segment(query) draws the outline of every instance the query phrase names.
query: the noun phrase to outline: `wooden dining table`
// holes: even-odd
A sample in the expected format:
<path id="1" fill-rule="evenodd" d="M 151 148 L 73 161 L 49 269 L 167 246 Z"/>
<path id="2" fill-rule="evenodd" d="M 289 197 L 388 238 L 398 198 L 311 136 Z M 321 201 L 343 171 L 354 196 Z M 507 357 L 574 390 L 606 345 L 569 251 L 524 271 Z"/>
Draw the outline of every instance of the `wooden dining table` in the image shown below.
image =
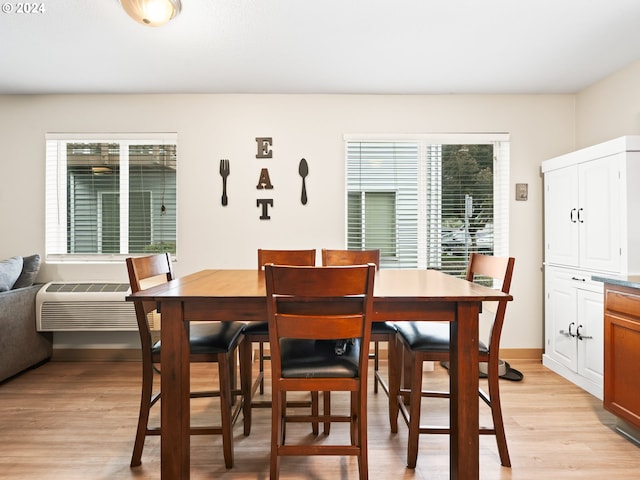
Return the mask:
<path id="1" fill-rule="evenodd" d="M 129 301 L 141 300 L 157 302 L 161 312 L 161 371 L 161 477 L 165 480 L 189 479 L 190 474 L 190 416 L 189 393 L 190 372 L 188 330 L 190 321 L 266 321 L 266 290 L 263 271 L 249 270 L 207 269 L 126 296 Z M 374 321 L 449 321 L 451 333 L 450 381 L 451 392 L 450 479 L 479 479 L 478 320 L 481 303 L 485 301 L 512 300 L 512 296 L 435 270 L 381 269 L 376 274 L 374 289 Z"/>

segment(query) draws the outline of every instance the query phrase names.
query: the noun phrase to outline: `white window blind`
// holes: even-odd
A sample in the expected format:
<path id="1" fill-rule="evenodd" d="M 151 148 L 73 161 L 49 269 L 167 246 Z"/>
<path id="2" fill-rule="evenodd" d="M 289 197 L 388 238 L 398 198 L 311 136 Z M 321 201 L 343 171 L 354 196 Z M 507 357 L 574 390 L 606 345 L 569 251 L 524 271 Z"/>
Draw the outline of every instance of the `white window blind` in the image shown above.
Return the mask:
<path id="1" fill-rule="evenodd" d="M 121 261 L 124 256 L 165 251 L 176 253 L 176 134 L 116 135 L 82 135 L 48 134 L 46 140 L 46 257 L 48 261 Z"/>
<path id="2" fill-rule="evenodd" d="M 399 267 L 403 265 L 412 266 L 416 264 L 418 256 L 418 214 L 417 210 L 418 196 L 418 144 L 407 142 L 347 142 L 347 189 L 348 193 L 347 236 L 347 248 L 352 249 L 377 248 L 381 250 L 381 264 Z"/>
<path id="3" fill-rule="evenodd" d="M 399 138 L 377 138 L 373 136 L 346 136 L 347 222 L 347 249 L 379 248 L 381 252 L 381 266 L 387 268 L 436 268 L 460 275 L 464 274 L 469 253 L 476 251 L 505 256 L 508 251 L 508 137 L 501 135 L 490 137 L 469 134 L 435 138 L 403 136 Z"/>

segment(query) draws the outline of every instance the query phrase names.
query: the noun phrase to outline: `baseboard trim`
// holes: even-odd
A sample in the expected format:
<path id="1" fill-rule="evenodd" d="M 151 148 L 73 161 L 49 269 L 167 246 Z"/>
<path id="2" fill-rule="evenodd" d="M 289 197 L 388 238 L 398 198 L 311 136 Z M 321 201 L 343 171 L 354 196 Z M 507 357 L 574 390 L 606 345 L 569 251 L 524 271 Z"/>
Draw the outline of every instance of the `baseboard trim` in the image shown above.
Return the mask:
<path id="1" fill-rule="evenodd" d="M 89 361 L 141 361 L 141 354 L 139 349 L 116 348 L 108 349 L 86 349 L 76 348 L 70 349 L 66 348 L 56 349 L 54 347 L 51 361 L 73 362 L 74 361 L 82 362 Z"/>
<path id="2" fill-rule="evenodd" d="M 500 349 L 500 353 L 499 358 L 508 360 L 511 359 L 536 360 L 542 362 L 543 349 L 539 348 L 533 348 L 529 349 Z"/>

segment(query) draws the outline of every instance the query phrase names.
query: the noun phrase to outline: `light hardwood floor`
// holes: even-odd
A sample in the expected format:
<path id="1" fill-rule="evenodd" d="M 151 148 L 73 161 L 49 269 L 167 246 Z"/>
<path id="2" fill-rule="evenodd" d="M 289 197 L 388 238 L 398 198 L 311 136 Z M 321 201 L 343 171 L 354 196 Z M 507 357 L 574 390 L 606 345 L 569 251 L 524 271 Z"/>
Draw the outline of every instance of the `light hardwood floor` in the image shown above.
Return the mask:
<path id="1" fill-rule="evenodd" d="M 0 384 L 0 479 L 23 480 L 86 480 L 159 479 L 159 437 L 148 437 L 140 468 L 130 469 L 129 464 L 137 417 L 139 397 L 139 364 L 135 362 L 52 362 Z M 512 463 L 512 469 L 501 468 L 493 436 L 481 437 L 481 479 L 640 479 L 640 449 L 614 431 L 615 418 L 604 410 L 600 401 L 531 360 L 514 360 L 510 363 L 526 375 L 522 382 L 502 381 L 503 408 Z M 369 395 L 369 439 L 370 479 L 448 479 L 448 436 L 421 436 L 417 469 L 411 471 L 405 467 L 406 427 L 402 422 L 396 435 L 389 434 L 386 397 L 383 392 Z M 195 480 L 215 478 L 240 480 L 268 478 L 270 415 L 267 409 L 256 409 L 251 437 L 243 437 L 240 422 L 235 426 L 235 468 L 226 470 L 221 459 L 221 437 L 192 437 L 191 478 Z M 282 461 L 281 479 L 345 480 L 358 478 L 355 459 L 336 457 L 311 458 L 287 458 Z M 346 434 L 339 425 L 333 426 L 329 437 L 312 438 L 309 427 L 301 424 L 299 433 L 292 427 L 288 428 L 288 438 L 298 435 L 309 441 L 326 441 Z M 193 423 L 202 422 L 209 415 L 215 415 L 213 400 L 200 400 L 192 407 Z M 447 405 L 443 401 L 433 400 L 422 409 L 438 421 L 446 420 Z M 215 376 L 211 366 L 193 368 L 193 383 L 202 386 Z M 435 372 L 426 373 L 427 382 L 447 384 L 447 372 L 437 365 Z M 347 404 L 338 396 L 334 396 L 334 409 Z M 481 418 L 486 420 L 489 410 L 481 406 Z"/>

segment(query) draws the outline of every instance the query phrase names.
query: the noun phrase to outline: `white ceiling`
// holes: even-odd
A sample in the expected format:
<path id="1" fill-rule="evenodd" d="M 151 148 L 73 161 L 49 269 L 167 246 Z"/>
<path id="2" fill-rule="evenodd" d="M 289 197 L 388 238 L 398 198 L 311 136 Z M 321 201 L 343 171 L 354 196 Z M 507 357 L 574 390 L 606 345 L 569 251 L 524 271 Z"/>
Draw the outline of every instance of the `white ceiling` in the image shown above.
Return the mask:
<path id="1" fill-rule="evenodd" d="M 129 18 L 116 0 L 41 0 L 45 13 L 16 14 L 16 2 L 9 1 L 15 12 L 0 13 L 0 94 L 65 93 L 343 93 L 402 94 L 489 93 L 573 93 L 640 59 L 640 0 L 182 0 L 182 13 L 165 27 L 144 27 Z"/>

